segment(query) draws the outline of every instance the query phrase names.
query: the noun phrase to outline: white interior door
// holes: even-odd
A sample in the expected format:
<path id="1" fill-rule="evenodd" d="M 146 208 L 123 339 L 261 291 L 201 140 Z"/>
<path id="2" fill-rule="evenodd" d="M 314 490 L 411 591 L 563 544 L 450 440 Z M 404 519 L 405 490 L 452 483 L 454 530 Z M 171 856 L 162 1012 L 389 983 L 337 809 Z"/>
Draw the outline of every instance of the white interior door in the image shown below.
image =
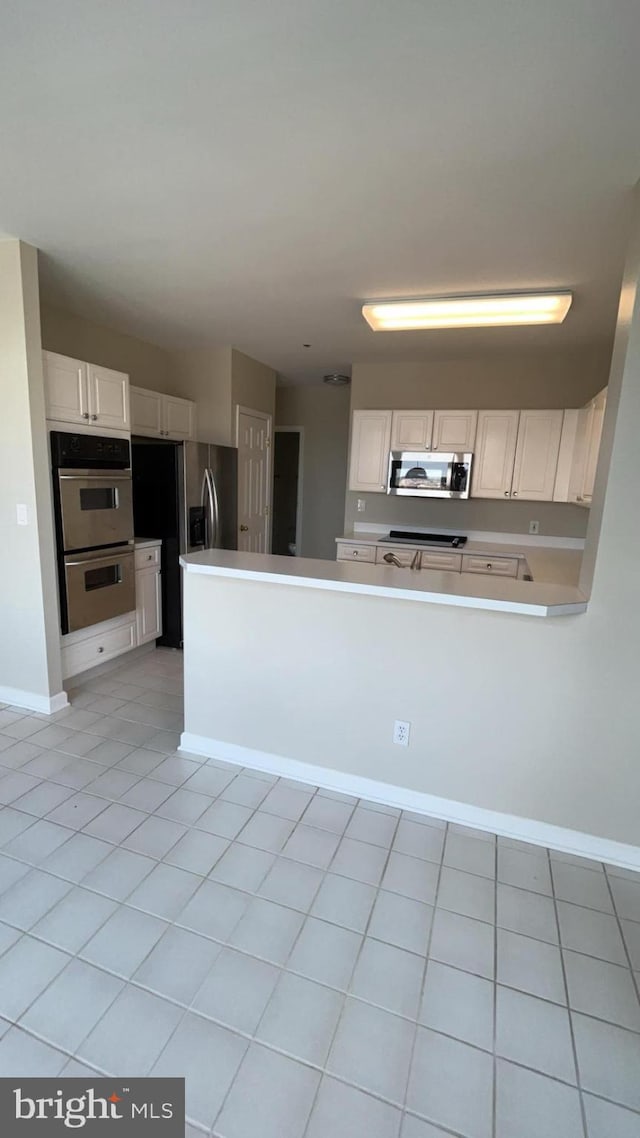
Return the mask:
<path id="1" fill-rule="evenodd" d="M 272 417 L 264 413 L 237 407 L 238 481 L 238 549 L 242 551 L 264 553 L 270 552 L 271 472 L 271 451 Z"/>

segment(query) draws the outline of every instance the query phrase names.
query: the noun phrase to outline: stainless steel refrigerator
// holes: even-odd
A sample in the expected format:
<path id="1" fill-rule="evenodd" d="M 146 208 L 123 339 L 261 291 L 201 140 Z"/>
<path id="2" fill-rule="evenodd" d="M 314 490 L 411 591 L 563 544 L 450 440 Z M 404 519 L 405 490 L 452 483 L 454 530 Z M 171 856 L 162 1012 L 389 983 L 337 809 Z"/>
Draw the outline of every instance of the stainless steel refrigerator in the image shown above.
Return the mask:
<path id="1" fill-rule="evenodd" d="M 134 436 L 132 440 L 132 468 L 134 525 L 136 537 L 162 538 L 162 588 L 163 634 L 156 643 L 164 646 L 182 647 L 182 573 L 179 563 L 179 554 L 211 548 L 237 549 L 237 448 L 191 442 L 178 443 Z"/>

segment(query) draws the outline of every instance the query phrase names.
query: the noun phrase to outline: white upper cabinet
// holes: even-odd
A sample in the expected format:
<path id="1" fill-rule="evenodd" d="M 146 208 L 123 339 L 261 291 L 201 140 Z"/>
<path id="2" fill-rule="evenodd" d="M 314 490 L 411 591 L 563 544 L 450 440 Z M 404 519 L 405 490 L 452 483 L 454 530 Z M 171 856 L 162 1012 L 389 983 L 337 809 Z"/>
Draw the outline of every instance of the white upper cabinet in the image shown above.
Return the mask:
<path id="1" fill-rule="evenodd" d="M 132 433 L 137 435 L 169 438 L 177 440 L 190 440 L 194 437 L 195 403 L 175 396 L 170 396 L 140 388 L 131 387 L 131 405 Z"/>
<path id="2" fill-rule="evenodd" d="M 477 432 L 472 470 L 471 496 L 486 498 L 510 498 L 518 433 L 520 412 L 516 410 L 498 410 L 496 411 L 480 411 L 478 415 Z"/>
<path id="3" fill-rule="evenodd" d="M 520 414 L 511 497 L 533 501 L 549 501 L 553 499 L 564 411 L 560 410 L 523 410 Z"/>
<path id="4" fill-rule="evenodd" d="M 159 436 L 162 432 L 163 417 L 162 412 L 162 394 L 132 386 L 130 390 L 131 406 L 132 433 L 139 435 Z"/>
<path id="5" fill-rule="evenodd" d="M 586 438 L 584 474 L 582 498 L 586 504 L 590 504 L 593 493 L 601 440 L 606 402 L 607 392 L 604 388 L 591 402 L 588 407 Z"/>
<path id="6" fill-rule="evenodd" d="M 349 490 L 375 492 L 386 492 L 391 438 L 392 418 L 392 411 L 380 411 L 365 410 L 354 411 L 352 419 L 351 453 L 349 471 Z"/>
<path id="7" fill-rule="evenodd" d="M 427 451 L 431 450 L 434 412 L 425 410 L 410 410 L 406 411 L 393 411 L 392 416 L 391 439 L 391 450 L 418 451 Z"/>
<path id="8" fill-rule="evenodd" d="M 607 393 L 606 387 L 593 398 L 583 409 L 566 411 L 565 415 L 554 497 L 555 501 L 569 501 L 588 507 L 591 503 L 600 447 Z"/>
<path id="9" fill-rule="evenodd" d="M 126 374 L 46 351 L 43 356 L 46 408 L 47 419 L 73 425 L 82 423 L 96 427 L 96 431 L 128 431 L 130 426 L 129 399 L 129 380 Z"/>
<path id="10" fill-rule="evenodd" d="M 449 452 L 473 452 L 476 440 L 478 414 L 476 410 L 440 410 L 434 412 L 432 447 L 432 451 Z"/>
<path id="11" fill-rule="evenodd" d="M 46 418 L 60 422 L 81 424 L 89 421 L 89 415 L 87 380 L 87 366 L 84 362 L 44 350 L 43 361 L 46 407 Z"/>
<path id="12" fill-rule="evenodd" d="M 192 439 L 194 432 L 194 403 L 188 400 L 172 396 L 164 396 L 164 428 L 166 436 L 173 439 L 186 440 Z"/>
<path id="13" fill-rule="evenodd" d="M 88 371 L 89 409 L 91 422 L 106 430 L 130 430 L 129 389 L 129 377 L 125 374 L 89 363 Z"/>

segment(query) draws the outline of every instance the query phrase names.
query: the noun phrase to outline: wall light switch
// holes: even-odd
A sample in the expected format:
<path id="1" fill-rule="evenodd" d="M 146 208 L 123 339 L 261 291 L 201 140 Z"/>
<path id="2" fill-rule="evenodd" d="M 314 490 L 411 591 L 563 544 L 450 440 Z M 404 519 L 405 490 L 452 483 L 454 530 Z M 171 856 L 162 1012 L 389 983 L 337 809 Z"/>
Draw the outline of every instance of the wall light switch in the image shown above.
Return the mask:
<path id="1" fill-rule="evenodd" d="M 359 498 L 357 500 L 357 512 L 365 512 L 366 503 L 365 499 Z"/>
<path id="2" fill-rule="evenodd" d="M 16 507 L 17 524 L 21 526 L 26 526 L 29 524 L 28 517 L 28 510 L 26 504 L 17 504 Z"/>

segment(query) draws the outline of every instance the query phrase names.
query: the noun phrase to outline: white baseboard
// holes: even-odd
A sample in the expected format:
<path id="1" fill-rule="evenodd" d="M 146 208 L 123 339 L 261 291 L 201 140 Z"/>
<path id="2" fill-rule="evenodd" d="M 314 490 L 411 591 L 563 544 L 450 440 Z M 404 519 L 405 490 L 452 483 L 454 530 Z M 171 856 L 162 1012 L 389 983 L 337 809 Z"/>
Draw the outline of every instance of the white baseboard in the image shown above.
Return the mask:
<path id="1" fill-rule="evenodd" d="M 68 706 L 67 692 L 62 691 L 51 697 L 42 696 L 35 693 L 9 687 L 0 687 L 0 702 L 28 710 L 50 715 Z"/>
<path id="2" fill-rule="evenodd" d="M 383 804 L 453 822 L 563 852 L 634 870 L 640 870 L 640 847 L 550 824 L 454 801 L 364 777 L 342 772 L 195 734 L 185 732 L 181 734 L 180 750 L 285 777 Z"/>

